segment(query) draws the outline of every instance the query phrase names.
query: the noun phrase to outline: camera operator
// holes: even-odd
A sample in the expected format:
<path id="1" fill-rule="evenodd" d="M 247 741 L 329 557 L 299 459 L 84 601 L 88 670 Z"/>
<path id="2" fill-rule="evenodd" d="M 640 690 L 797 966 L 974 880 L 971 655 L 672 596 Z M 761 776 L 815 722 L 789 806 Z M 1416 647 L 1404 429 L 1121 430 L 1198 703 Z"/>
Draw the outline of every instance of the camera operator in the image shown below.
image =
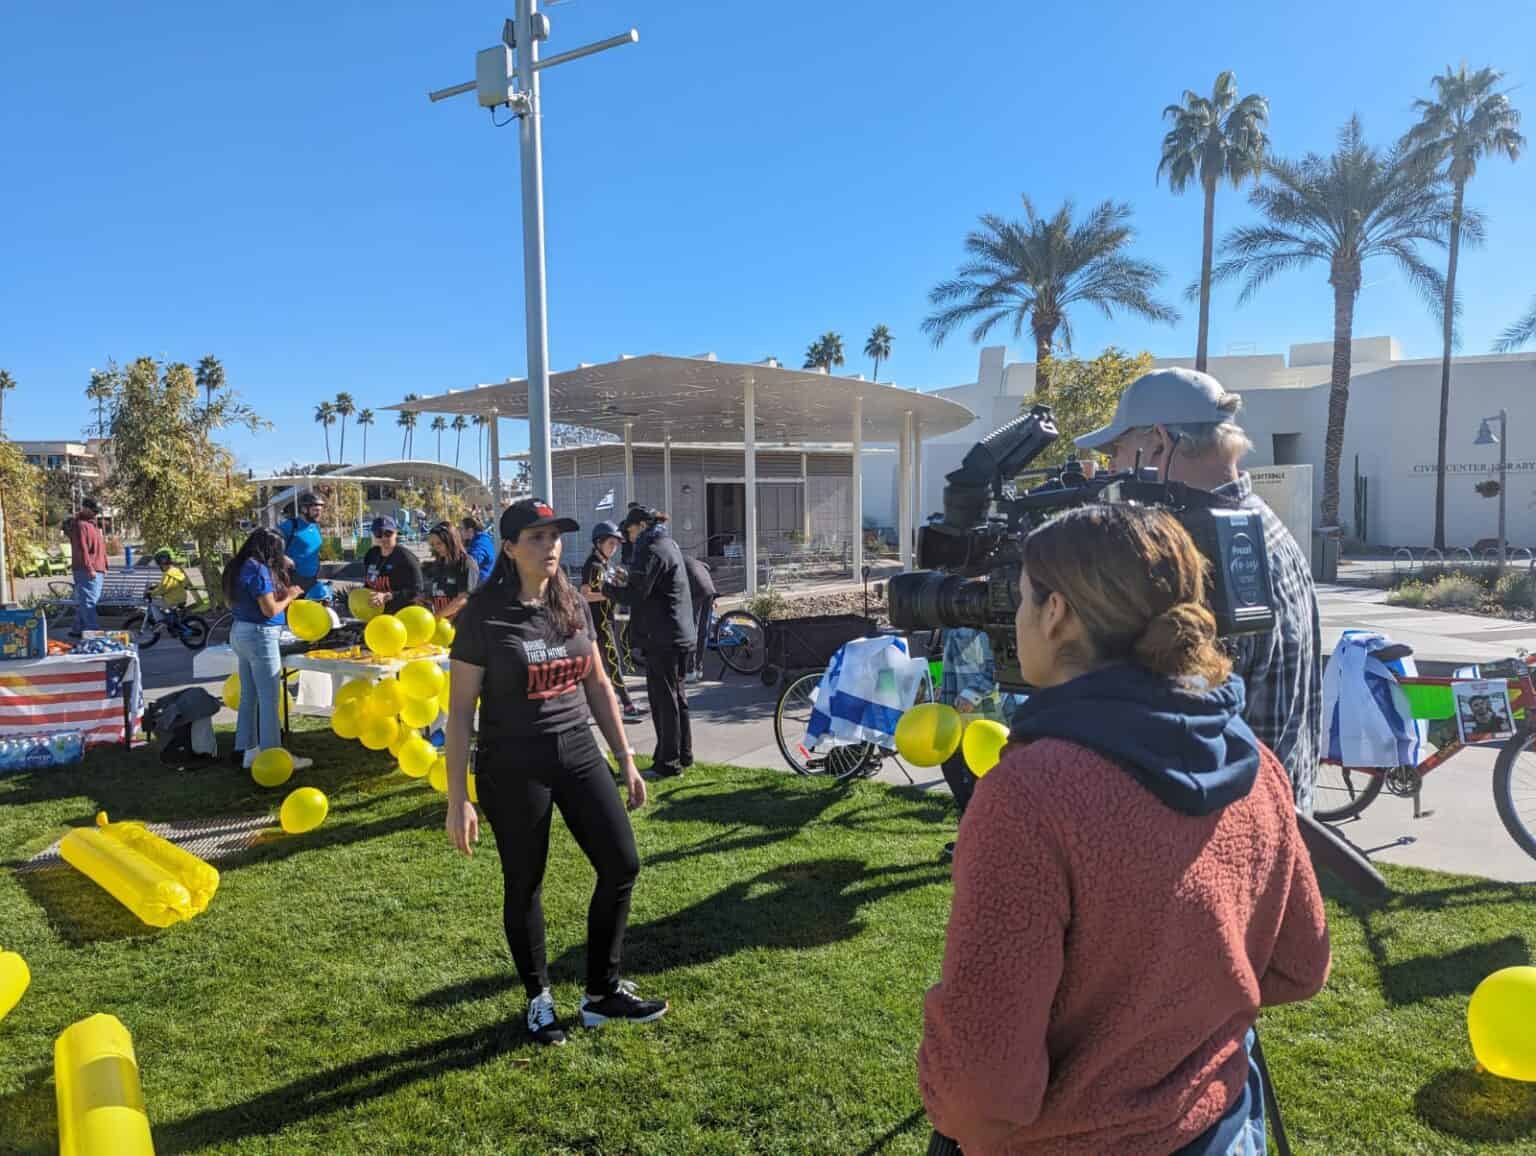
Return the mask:
<path id="1" fill-rule="evenodd" d="M 1273 589 L 1276 626 L 1272 632 L 1241 635 L 1228 642 L 1236 671 L 1247 690 L 1244 717 L 1258 737 L 1277 755 L 1292 780 L 1298 810 L 1312 813 L 1321 723 L 1321 668 L 1319 612 L 1306 556 L 1276 514 L 1253 491 L 1250 475 L 1238 467 L 1253 445 L 1236 422 L 1241 396 L 1227 392 L 1213 376 L 1188 369 L 1170 368 L 1143 375 L 1124 390 L 1111 423 L 1076 440 L 1077 447 L 1106 453 L 1115 471 L 1133 469 L 1139 452 L 1141 467 L 1156 469 L 1163 481 L 1176 481 L 1226 497 L 1258 513 L 1263 523 Z"/>
<path id="2" fill-rule="evenodd" d="M 1263 1089 L 1251 1052 L 1259 1007 L 1310 998 L 1326 981 L 1330 959 L 1323 901 L 1301 835 L 1285 770 L 1239 715 L 1243 692 L 1216 640 L 1216 621 L 1206 603 L 1206 563 L 1186 530 L 1168 511 L 1125 504 L 1093 504 L 1063 513 L 1034 530 L 1024 543 L 1015 631 L 1021 674 L 1036 689 L 1016 713 L 1003 759 L 975 788 L 955 857 L 955 889 L 940 983 L 928 992 L 918 1066 L 921 1095 L 937 1136 L 929 1151 L 1178 1153 L 1182 1156 L 1258 1156 L 1265 1151 Z"/>

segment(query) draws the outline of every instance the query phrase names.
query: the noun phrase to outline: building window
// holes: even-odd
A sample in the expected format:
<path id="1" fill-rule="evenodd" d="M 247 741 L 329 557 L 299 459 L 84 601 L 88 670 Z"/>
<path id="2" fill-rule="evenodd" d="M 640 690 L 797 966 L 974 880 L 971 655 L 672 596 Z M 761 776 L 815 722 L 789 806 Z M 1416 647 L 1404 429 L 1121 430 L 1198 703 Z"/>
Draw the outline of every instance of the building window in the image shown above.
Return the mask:
<path id="1" fill-rule="evenodd" d="M 1305 464 L 1301 458 L 1300 433 L 1277 433 L 1272 435 L 1273 453 L 1273 465 L 1282 466 Z"/>

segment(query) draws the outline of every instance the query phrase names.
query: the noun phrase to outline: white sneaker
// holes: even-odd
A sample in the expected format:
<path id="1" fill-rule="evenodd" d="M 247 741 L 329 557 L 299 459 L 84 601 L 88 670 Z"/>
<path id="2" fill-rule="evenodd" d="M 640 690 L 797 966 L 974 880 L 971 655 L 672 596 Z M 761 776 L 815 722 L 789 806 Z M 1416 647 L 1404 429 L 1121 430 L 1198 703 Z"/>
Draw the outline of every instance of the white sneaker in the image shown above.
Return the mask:
<path id="1" fill-rule="evenodd" d="M 256 756 L 260 753 L 260 749 L 252 748 L 244 751 L 243 756 L 243 768 L 249 770 L 253 766 Z"/>
<path id="2" fill-rule="evenodd" d="M 566 1035 L 558 1020 L 552 995 L 550 989 L 546 988 L 529 1002 L 526 1014 L 526 1022 L 529 1033 L 537 1043 L 547 1045 L 563 1045 L 566 1041 Z"/>
<path id="3" fill-rule="evenodd" d="M 292 759 L 294 771 L 301 771 L 309 768 L 313 766 L 313 760 L 309 758 L 305 757 L 294 756 Z"/>

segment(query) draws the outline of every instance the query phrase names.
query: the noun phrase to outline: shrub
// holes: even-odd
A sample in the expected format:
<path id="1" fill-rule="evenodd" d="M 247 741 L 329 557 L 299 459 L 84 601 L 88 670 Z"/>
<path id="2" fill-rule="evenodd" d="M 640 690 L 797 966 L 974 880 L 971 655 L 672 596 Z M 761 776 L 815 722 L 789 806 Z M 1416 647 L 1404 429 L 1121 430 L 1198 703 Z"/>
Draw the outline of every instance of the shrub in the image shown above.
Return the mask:
<path id="1" fill-rule="evenodd" d="M 744 608 L 764 622 L 785 617 L 789 609 L 788 601 L 783 594 L 776 590 L 770 589 L 761 592 L 747 601 Z"/>
<path id="2" fill-rule="evenodd" d="M 1481 582 L 1459 571 L 1438 579 L 1427 590 L 1426 603 L 1432 606 L 1450 608 L 1469 608 L 1481 605 L 1486 595 L 1486 590 Z"/>
<path id="3" fill-rule="evenodd" d="M 1523 572 L 1507 572 L 1498 578 L 1494 590 L 1497 601 L 1506 608 L 1532 610 L 1536 610 L 1536 575 L 1527 570 Z"/>
<path id="4" fill-rule="evenodd" d="M 319 560 L 323 562 L 332 562 L 341 560 L 343 556 L 343 546 L 340 537 L 327 537 L 323 541 L 318 554 Z"/>
<path id="5" fill-rule="evenodd" d="M 1387 603 L 1414 608 L 1422 608 L 1425 604 L 1429 588 L 1421 580 L 1413 579 L 1404 582 L 1387 594 Z"/>

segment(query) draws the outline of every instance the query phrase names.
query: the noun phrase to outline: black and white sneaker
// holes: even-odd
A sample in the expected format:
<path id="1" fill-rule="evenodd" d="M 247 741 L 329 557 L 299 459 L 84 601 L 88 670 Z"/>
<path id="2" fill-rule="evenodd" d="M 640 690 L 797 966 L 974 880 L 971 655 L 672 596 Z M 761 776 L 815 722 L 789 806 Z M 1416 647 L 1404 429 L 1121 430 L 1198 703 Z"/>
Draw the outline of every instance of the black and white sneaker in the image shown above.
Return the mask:
<path id="1" fill-rule="evenodd" d="M 546 988 L 529 1002 L 526 1015 L 527 1028 L 533 1039 L 542 1045 L 564 1045 L 567 1037 L 558 1020 L 551 992 Z"/>
<path id="2" fill-rule="evenodd" d="M 664 1016 L 670 1008 L 666 1001 L 641 999 L 637 996 L 635 985 L 628 981 L 620 981 L 616 993 L 603 997 L 595 997 L 589 994 L 584 995 L 581 1006 L 582 1025 L 589 1028 L 598 1027 L 610 1021 L 626 1021 L 634 1023 L 652 1022 Z"/>
<path id="3" fill-rule="evenodd" d="M 641 721 L 645 716 L 646 711 L 632 703 L 622 709 L 622 718 L 624 722 L 632 723 Z"/>

